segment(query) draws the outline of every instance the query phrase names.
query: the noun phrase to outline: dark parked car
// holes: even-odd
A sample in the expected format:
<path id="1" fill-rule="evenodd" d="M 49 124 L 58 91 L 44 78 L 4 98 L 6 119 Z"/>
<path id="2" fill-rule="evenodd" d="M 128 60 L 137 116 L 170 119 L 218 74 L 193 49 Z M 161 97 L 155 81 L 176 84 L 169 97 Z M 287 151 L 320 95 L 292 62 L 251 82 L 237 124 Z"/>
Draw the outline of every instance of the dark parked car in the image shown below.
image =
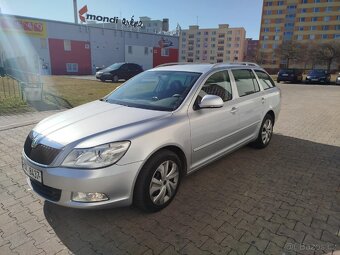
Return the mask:
<path id="1" fill-rule="evenodd" d="M 340 85 L 340 72 L 336 78 L 335 83 L 336 85 Z"/>
<path id="2" fill-rule="evenodd" d="M 313 69 L 315 70 L 311 70 L 307 75 L 306 79 L 306 83 L 320 83 L 329 84 L 331 79 L 331 75 L 327 70 L 317 69 Z"/>
<path id="3" fill-rule="evenodd" d="M 296 83 L 298 82 L 302 82 L 303 79 L 302 70 L 296 69 L 281 69 L 278 73 L 277 80 L 278 84 L 281 81 L 287 81 Z"/>
<path id="4" fill-rule="evenodd" d="M 96 73 L 96 78 L 101 80 L 102 81 L 111 80 L 114 82 L 118 82 L 118 80 L 122 79 L 127 80 L 140 73 L 144 71 L 143 70 L 141 66 L 137 64 L 131 63 L 115 63 L 108 67 L 97 72 Z"/>

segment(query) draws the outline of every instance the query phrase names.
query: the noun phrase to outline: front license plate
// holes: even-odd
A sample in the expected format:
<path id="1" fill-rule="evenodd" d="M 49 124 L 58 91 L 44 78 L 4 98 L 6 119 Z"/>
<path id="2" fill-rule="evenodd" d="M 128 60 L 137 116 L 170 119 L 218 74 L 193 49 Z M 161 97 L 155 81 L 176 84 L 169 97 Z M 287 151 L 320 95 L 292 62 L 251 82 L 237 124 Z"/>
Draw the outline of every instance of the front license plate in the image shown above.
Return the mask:
<path id="1" fill-rule="evenodd" d="M 25 163 L 23 161 L 22 166 L 22 167 L 25 173 L 31 178 L 41 183 L 42 183 L 42 172 L 33 168 L 29 166 Z"/>
<path id="2" fill-rule="evenodd" d="M 287 77 L 289 75 L 287 74 L 282 74 L 282 76 Z"/>
<path id="3" fill-rule="evenodd" d="M 318 81 L 318 79 L 312 79 L 312 81 Z"/>

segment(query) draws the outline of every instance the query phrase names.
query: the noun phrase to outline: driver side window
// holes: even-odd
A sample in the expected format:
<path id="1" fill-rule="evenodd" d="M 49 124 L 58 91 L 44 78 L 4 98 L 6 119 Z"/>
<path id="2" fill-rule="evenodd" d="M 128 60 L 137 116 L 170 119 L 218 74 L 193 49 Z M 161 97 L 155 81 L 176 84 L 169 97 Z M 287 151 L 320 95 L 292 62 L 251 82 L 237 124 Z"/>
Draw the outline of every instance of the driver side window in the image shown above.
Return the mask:
<path id="1" fill-rule="evenodd" d="M 232 90 L 229 76 L 228 71 L 221 71 L 213 74 L 209 77 L 203 86 L 199 94 L 199 97 L 204 98 L 202 97 L 208 94 L 211 95 L 215 95 L 221 97 L 224 102 L 232 99 Z"/>

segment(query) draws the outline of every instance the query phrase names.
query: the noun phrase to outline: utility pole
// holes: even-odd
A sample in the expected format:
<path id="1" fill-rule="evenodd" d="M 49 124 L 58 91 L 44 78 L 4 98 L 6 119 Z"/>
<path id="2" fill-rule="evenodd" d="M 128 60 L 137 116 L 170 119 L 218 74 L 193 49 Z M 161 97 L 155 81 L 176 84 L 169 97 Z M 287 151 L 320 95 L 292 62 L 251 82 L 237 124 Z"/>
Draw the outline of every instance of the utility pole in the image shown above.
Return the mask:
<path id="1" fill-rule="evenodd" d="M 77 6 L 77 0 L 73 0 L 74 14 L 74 18 L 75 24 L 78 24 L 78 14 L 77 11 L 78 13 Z"/>

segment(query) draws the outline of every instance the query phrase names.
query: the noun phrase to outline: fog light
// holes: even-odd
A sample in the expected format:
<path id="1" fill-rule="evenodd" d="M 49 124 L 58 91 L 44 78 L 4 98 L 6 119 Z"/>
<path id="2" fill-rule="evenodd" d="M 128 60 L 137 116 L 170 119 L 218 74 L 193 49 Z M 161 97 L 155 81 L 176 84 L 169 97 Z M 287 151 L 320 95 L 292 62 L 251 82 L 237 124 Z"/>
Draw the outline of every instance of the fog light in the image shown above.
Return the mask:
<path id="1" fill-rule="evenodd" d="M 72 200 L 76 202 L 97 202 L 104 201 L 108 200 L 108 196 L 103 193 L 93 192 L 72 192 Z"/>

